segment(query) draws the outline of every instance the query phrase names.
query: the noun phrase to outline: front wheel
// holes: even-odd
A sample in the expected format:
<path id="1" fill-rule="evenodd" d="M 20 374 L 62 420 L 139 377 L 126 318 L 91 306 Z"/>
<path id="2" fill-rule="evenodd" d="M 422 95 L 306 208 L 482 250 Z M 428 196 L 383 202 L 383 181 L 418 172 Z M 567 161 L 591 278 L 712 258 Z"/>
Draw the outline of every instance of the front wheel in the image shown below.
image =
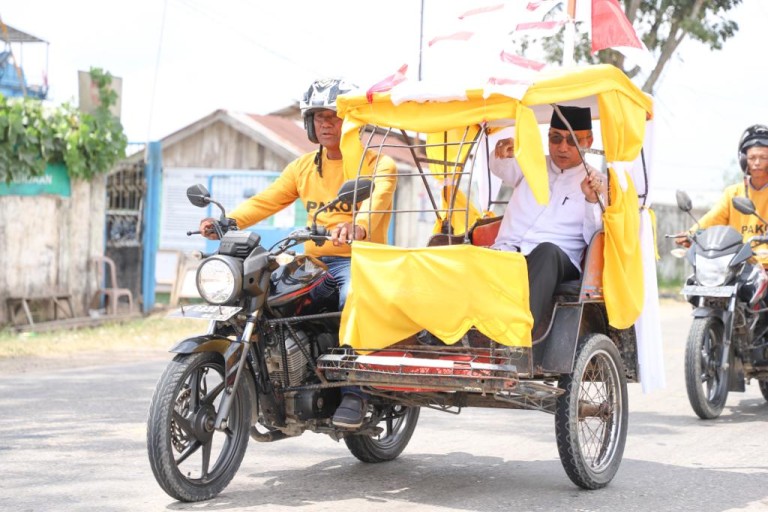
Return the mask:
<path id="1" fill-rule="evenodd" d="M 378 425 L 384 428 L 379 435 L 358 434 L 347 436 L 344 440 L 349 450 L 355 457 L 364 462 L 375 463 L 393 460 L 402 452 L 409 442 L 412 436 L 419 418 L 420 408 L 397 405 L 393 405 L 385 408 L 382 412 L 382 418 Z"/>
<path id="2" fill-rule="evenodd" d="M 611 339 L 602 334 L 592 334 L 587 337 L 581 345 L 571 374 L 561 377 L 559 387 L 566 391 L 558 398 L 555 416 L 556 439 L 561 462 L 570 480 L 581 488 L 592 490 L 604 487 L 613 479 L 620 465 L 625 445 L 628 426 L 628 402 L 626 378 L 620 354 Z"/>
<path id="3" fill-rule="evenodd" d="M 685 377 L 687 394 L 691 405 L 695 413 L 702 419 L 714 419 L 720 415 L 725 405 L 728 394 L 728 371 L 722 369 L 721 361 L 724 339 L 724 326 L 719 319 L 709 317 L 705 318 L 695 318 L 692 323 L 687 340 L 685 359 Z"/>
<path id="4" fill-rule="evenodd" d="M 223 358 L 219 353 L 204 353 L 177 355 L 166 369 L 159 381 L 150 406 L 147 429 L 147 442 L 150 465 L 158 483 L 168 495 L 180 501 L 191 502 L 213 498 L 227 486 L 239 468 L 246 451 L 249 433 L 253 392 L 250 374 L 244 373 L 234 396 L 226 426 L 221 430 L 214 430 L 213 424 L 225 393 Z"/>
<path id="5" fill-rule="evenodd" d="M 765 400 L 768 401 L 768 380 L 760 380 L 759 383 L 759 388 Z"/>

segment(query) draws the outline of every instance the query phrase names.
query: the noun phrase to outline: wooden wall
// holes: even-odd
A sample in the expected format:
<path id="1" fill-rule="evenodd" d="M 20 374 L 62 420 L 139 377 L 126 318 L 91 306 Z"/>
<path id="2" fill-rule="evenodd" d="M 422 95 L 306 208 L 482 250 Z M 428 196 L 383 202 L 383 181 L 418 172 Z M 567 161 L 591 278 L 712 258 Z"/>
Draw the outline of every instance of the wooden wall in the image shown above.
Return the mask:
<path id="1" fill-rule="evenodd" d="M 0 196 L 0 325 L 8 323 L 7 298 L 12 295 L 47 295 L 56 290 L 66 291 L 72 295 L 76 316 L 87 316 L 87 305 L 96 283 L 94 273 L 89 267 L 90 256 L 104 254 L 105 204 L 105 178 L 101 177 L 89 182 L 73 180 L 71 184 L 71 197 L 65 197 L 49 195 L 33 196 Z"/>
<path id="2" fill-rule="evenodd" d="M 281 158 L 257 143 L 251 138 L 221 122 L 217 122 L 204 128 L 177 142 L 170 146 L 162 148 L 163 167 L 187 167 L 229 169 L 252 169 L 281 171 L 292 159 Z"/>

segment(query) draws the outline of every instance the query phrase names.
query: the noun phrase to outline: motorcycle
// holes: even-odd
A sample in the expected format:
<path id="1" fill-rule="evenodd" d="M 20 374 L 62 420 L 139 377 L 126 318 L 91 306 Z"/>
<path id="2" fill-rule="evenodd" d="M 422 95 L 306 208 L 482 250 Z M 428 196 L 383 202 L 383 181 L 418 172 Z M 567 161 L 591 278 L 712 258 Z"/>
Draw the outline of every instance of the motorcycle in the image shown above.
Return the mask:
<path id="1" fill-rule="evenodd" d="M 766 295 L 768 288 L 768 275 L 762 265 L 754 261 L 755 252 L 754 247 L 768 243 L 768 236 L 754 236 L 745 241 L 740 233 L 730 226 L 713 226 L 687 237 L 691 246 L 684 254 L 694 270 L 680 291 L 693 306 L 693 320 L 687 339 L 685 355 L 685 379 L 688 398 L 695 413 L 702 419 L 715 419 L 721 414 L 730 391 L 744 392 L 750 380 L 756 379 L 763 396 L 768 401 L 768 303 Z M 736 196 L 733 200 L 734 208 L 747 215 L 754 215 L 765 222 L 757 213 L 751 199 Z M 691 213 L 692 203 L 686 192 L 677 191 L 677 206 L 697 221 Z"/>
<path id="2" fill-rule="evenodd" d="M 323 382 L 315 364 L 319 356 L 338 346 L 339 313 L 336 297 L 310 300 L 310 292 L 327 277 L 327 266 L 314 257 L 291 254 L 288 249 L 306 241 L 323 244 L 330 238 L 325 228 L 314 223 L 312 227 L 296 230 L 270 250 L 261 247 L 258 233 L 237 230 L 226 217 L 225 212 L 201 184 L 188 188 L 187 197 L 195 206 L 206 207 L 210 202 L 221 208 L 221 218 L 214 226 L 221 240 L 218 252 L 202 261 L 197 274 L 197 288 L 207 304 L 184 306 L 175 314 L 185 318 L 201 318 L 211 322 L 207 333 L 180 342 L 169 351 L 177 354 L 159 380 L 150 407 L 147 431 L 148 454 L 155 478 L 168 495 L 182 501 L 199 501 L 215 497 L 234 477 L 244 457 L 249 436 L 258 442 L 271 442 L 298 435 L 308 430 L 343 439 L 353 456 L 370 463 L 395 459 L 408 444 L 418 421 L 419 409 L 372 398 L 364 425 L 352 432 L 332 426 L 330 419 L 340 401 L 340 383 Z M 361 179 L 345 182 L 336 200 L 320 210 L 367 199 L 372 182 Z M 281 257 L 290 261 L 280 265 Z"/>

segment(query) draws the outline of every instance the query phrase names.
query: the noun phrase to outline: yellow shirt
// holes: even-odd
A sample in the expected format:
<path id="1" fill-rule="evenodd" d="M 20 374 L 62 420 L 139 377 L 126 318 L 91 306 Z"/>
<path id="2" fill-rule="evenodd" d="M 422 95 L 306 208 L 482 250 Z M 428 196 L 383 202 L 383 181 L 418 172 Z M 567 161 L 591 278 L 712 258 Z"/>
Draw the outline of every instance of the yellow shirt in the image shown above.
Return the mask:
<path id="1" fill-rule="evenodd" d="M 745 188 L 743 182 L 727 187 L 717 204 L 701 218 L 698 224 L 698 228 L 702 229 L 717 225 L 728 225 L 741 233 L 744 240 L 756 235 L 768 235 L 768 226 L 754 215 L 744 215 L 732 206 L 732 198 L 739 196 L 745 196 Z M 756 190 L 750 186 L 747 195 L 755 205 L 757 213 L 765 219 L 768 215 L 768 187 Z M 764 265 L 768 265 L 768 256 L 762 256 L 757 259 Z M 697 226 L 693 226 L 690 231 L 695 231 Z"/>
<path id="2" fill-rule="evenodd" d="M 307 211 L 307 224 L 311 226 L 315 213 L 319 208 L 335 199 L 344 179 L 343 160 L 329 160 L 323 149 L 322 176 L 317 172 L 315 161 L 317 152 L 307 153 L 288 164 L 274 183 L 264 190 L 248 199 L 227 215 L 236 220 L 239 229 L 243 229 L 255 224 L 290 205 L 297 199 L 301 199 Z M 382 177 L 374 179 L 374 190 L 370 199 L 360 204 L 358 210 L 391 210 L 396 182 L 396 176 L 388 178 Z M 391 213 L 370 214 L 360 213 L 354 223 L 365 227 L 368 242 L 386 243 Z M 352 221 L 352 208 L 341 204 L 322 212 L 318 215 L 317 224 L 331 229 L 339 223 Z M 304 248 L 306 254 L 316 256 L 351 256 L 351 247 L 347 244 L 336 246 L 329 242 L 319 247 L 309 241 Z M 382 155 L 377 159 L 377 153 L 369 150 L 364 157 L 364 164 L 370 171 L 376 165 L 376 174 L 396 174 L 396 163 L 389 157 Z M 375 174 L 372 171 L 360 174 Z"/>

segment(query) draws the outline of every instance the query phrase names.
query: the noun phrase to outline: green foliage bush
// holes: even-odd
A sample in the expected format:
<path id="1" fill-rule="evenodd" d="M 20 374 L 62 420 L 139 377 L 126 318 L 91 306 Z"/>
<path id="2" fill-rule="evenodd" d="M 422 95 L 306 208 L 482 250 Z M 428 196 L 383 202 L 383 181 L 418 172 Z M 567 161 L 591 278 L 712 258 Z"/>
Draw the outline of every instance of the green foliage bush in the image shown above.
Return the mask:
<path id="1" fill-rule="evenodd" d="M 0 179 L 7 183 L 44 174 L 47 164 L 64 163 L 71 177 L 86 180 L 109 171 L 117 161 L 124 158 L 127 140 L 120 122 L 109 110 L 116 101 L 116 93 L 109 88 L 113 78 L 109 73 L 97 68 L 91 68 L 90 74 L 99 91 L 100 105 L 93 114 L 84 113 L 67 103 L 54 107 L 45 106 L 41 100 L 26 98 L 7 98 L 0 94 Z"/>

